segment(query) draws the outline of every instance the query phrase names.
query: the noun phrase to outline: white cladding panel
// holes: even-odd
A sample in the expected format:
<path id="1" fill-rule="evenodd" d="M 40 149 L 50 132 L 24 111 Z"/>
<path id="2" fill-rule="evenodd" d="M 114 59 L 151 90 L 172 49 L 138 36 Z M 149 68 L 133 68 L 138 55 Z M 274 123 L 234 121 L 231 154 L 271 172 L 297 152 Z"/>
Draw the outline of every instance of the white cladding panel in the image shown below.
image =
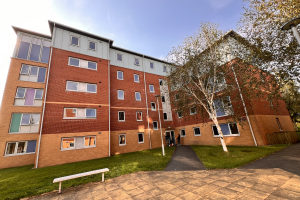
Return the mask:
<path id="1" fill-rule="evenodd" d="M 55 27 L 55 35 L 53 47 L 82 54 L 95 57 L 106 59 L 108 58 L 107 52 L 108 48 L 108 43 L 92 38 L 65 30 L 58 28 Z M 71 45 L 71 36 L 74 36 L 79 38 L 79 46 L 73 45 Z M 89 49 L 89 41 L 95 42 L 96 44 L 96 50 L 93 50 Z"/>
<path id="2" fill-rule="evenodd" d="M 165 98 L 165 102 L 162 102 L 162 105 L 163 113 L 167 113 L 168 121 L 172 121 L 172 112 L 169 93 L 168 87 L 166 83 L 162 84 L 164 85 L 160 85 L 161 96 L 164 96 Z"/>

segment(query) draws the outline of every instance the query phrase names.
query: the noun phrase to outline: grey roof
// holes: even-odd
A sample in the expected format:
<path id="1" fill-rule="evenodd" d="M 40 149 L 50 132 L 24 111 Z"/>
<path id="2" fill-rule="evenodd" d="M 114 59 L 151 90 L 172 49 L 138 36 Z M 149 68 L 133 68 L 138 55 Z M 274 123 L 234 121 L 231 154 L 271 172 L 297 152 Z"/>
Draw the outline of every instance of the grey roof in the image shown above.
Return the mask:
<path id="1" fill-rule="evenodd" d="M 42 37 L 49 39 L 52 39 L 52 36 L 39 33 L 35 32 L 25 29 L 13 26 L 12 27 L 16 34 L 19 32 L 27 33 L 30 34 Z"/>

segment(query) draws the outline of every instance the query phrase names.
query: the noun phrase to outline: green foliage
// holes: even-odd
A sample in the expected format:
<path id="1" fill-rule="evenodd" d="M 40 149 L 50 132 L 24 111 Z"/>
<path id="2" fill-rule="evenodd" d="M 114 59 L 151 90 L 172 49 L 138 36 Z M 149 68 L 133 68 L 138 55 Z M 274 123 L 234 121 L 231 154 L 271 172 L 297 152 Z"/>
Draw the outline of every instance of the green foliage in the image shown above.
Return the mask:
<path id="1" fill-rule="evenodd" d="M 251 162 L 264 157 L 284 148 L 285 148 L 289 145 L 259 146 L 258 147 L 252 146 L 227 146 L 229 152 L 224 152 L 221 146 L 214 146 L 196 145 L 191 147 L 207 169 L 230 169 L 240 167 Z"/>
<path id="2" fill-rule="evenodd" d="M 20 199 L 20 198 L 32 196 L 48 192 L 58 189 L 58 183 L 53 184 L 53 179 L 64 176 L 105 168 L 109 168 L 109 172 L 105 173 L 105 179 L 108 179 L 126 174 L 141 171 L 162 171 L 166 167 L 170 160 L 175 149 L 174 147 L 165 147 L 166 154 L 163 158 L 161 148 L 136 152 L 117 155 L 110 157 L 86 161 L 79 162 L 47 167 L 36 169 L 32 169 L 34 165 L 4 169 L 0 169 L 0 199 Z M 102 174 L 98 174 L 85 177 L 64 181 L 62 185 L 63 189 L 91 182 L 102 181 Z"/>

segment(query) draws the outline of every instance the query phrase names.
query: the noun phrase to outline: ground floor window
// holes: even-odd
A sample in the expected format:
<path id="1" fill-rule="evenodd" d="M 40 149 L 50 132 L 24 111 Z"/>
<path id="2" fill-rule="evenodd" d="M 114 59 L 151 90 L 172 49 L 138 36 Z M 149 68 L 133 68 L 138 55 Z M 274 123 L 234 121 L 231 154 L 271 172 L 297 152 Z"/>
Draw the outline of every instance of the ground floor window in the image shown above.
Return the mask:
<path id="1" fill-rule="evenodd" d="M 180 132 L 181 137 L 185 137 L 186 136 L 185 129 L 181 129 Z"/>
<path id="2" fill-rule="evenodd" d="M 126 145 L 126 134 L 119 134 L 119 146 L 121 146 Z"/>
<path id="3" fill-rule="evenodd" d="M 36 145 L 36 140 L 32 140 L 34 141 L 27 141 L 9 142 L 7 143 L 6 148 L 5 155 L 18 155 L 30 153 L 35 153 Z"/>
<path id="4" fill-rule="evenodd" d="M 200 136 L 201 135 L 200 130 L 200 129 L 201 128 L 197 127 L 192 128 L 194 129 L 194 136 Z"/>
<path id="5" fill-rule="evenodd" d="M 138 135 L 138 143 L 144 143 L 144 133 L 143 132 L 139 132 Z"/>
<path id="6" fill-rule="evenodd" d="M 224 136 L 237 135 L 239 135 L 240 134 L 236 123 L 228 123 L 224 124 L 220 124 L 221 129 Z M 216 126 L 214 125 L 212 125 L 213 132 L 214 136 L 219 136 L 219 134 Z"/>
<path id="7" fill-rule="evenodd" d="M 61 149 L 63 150 L 80 149 L 92 147 L 95 147 L 96 145 L 96 136 L 84 136 L 82 137 L 78 137 L 62 138 L 61 143 Z"/>

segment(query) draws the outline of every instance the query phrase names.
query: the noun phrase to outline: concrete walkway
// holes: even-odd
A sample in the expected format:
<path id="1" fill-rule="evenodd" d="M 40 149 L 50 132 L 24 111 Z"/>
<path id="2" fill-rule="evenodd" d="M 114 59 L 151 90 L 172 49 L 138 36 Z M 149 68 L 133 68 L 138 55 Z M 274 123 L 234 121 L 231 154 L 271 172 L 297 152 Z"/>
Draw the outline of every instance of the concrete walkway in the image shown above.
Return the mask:
<path id="1" fill-rule="evenodd" d="M 170 162 L 167 166 L 164 171 L 181 171 L 200 170 L 206 170 L 206 169 L 195 153 L 190 146 L 177 146 L 175 151 L 172 157 Z M 164 147 L 167 148 L 169 147 Z"/>
<path id="2" fill-rule="evenodd" d="M 279 168 L 297 175 L 300 176 L 300 143 L 296 143 L 298 144 L 293 145 L 275 153 L 271 155 L 249 164 L 242 167 L 240 168 L 243 169 L 266 169 Z"/>

